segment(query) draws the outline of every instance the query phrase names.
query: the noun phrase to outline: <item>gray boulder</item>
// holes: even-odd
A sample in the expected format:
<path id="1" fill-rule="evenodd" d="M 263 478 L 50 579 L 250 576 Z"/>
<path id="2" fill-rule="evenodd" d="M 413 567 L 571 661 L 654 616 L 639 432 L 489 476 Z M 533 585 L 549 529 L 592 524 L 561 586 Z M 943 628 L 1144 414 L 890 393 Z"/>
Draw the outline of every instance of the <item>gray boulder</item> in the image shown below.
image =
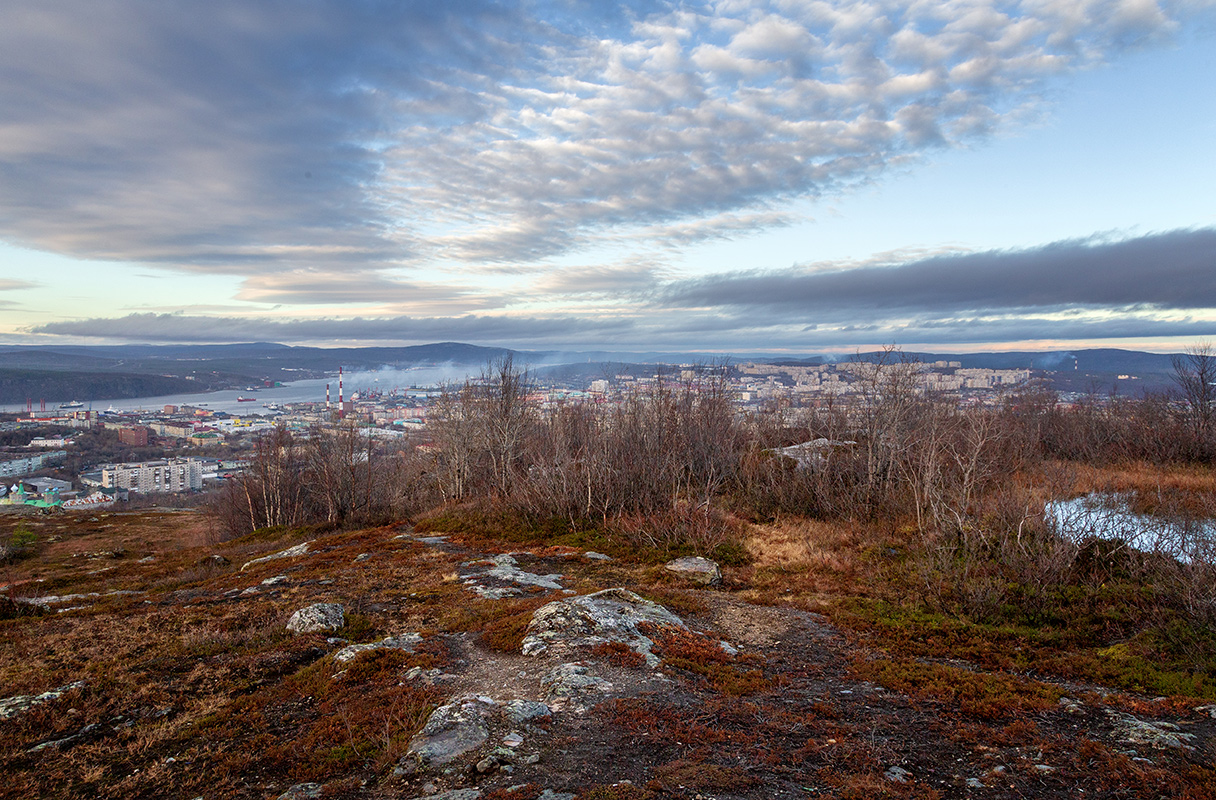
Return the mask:
<path id="1" fill-rule="evenodd" d="M 317 632 L 332 632 L 340 629 L 345 626 L 344 608 L 341 604 L 331 603 L 318 603 L 300 609 L 293 613 L 289 619 L 286 626 L 289 631 L 298 634 L 303 634 Z"/>
<path id="2" fill-rule="evenodd" d="M 522 725 L 537 720 L 549 718 L 552 714 L 549 706 L 542 702 L 520 699 L 507 702 L 504 707 L 504 716 L 511 723 L 515 725 Z"/>
<path id="3" fill-rule="evenodd" d="M 696 583 L 713 586 L 721 583 L 722 577 L 719 565 L 714 561 L 697 556 L 674 559 L 663 566 L 669 572 L 675 573 Z"/>
<path id="4" fill-rule="evenodd" d="M 432 713 L 423 727 L 410 743 L 406 754 L 431 767 L 442 766 L 482 746 L 488 739 L 490 721 L 497 709 L 495 704 L 487 698 L 471 696 L 457 699 L 436 709 Z"/>

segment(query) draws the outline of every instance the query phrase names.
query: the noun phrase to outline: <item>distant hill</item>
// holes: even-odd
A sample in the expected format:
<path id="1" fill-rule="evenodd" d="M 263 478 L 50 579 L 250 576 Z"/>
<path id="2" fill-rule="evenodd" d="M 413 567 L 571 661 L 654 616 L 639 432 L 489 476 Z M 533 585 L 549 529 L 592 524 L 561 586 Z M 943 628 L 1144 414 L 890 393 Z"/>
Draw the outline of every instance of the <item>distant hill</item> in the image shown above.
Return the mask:
<path id="1" fill-rule="evenodd" d="M 100 373 L 75 371 L 8 369 L 0 368 L 0 405 L 17 405 L 32 400 L 36 409 L 42 401 L 55 404 L 77 399 L 81 401 L 125 399 L 198 391 L 200 386 L 195 382 L 175 377 L 122 373 Z"/>
<path id="2" fill-rule="evenodd" d="M 625 372 L 650 373 L 655 363 L 690 364 L 739 363 L 749 361 L 795 365 L 814 365 L 843 359 L 822 355 L 765 357 L 762 353 L 728 357 L 683 353 L 625 353 L 562 351 L 522 351 L 452 342 L 400 347 L 305 347 L 261 342 L 219 345 L 126 345 L 0 346 L 0 370 L 9 373 L 0 403 L 24 403 L 27 398 L 121 398 L 238 387 L 265 380 L 287 381 L 335 374 L 340 366 L 349 371 L 448 365 L 478 367 L 502 356 L 513 355 L 517 363 L 553 380 L 576 382 Z M 1029 368 L 1046 371 L 1053 387 L 1063 391 L 1141 391 L 1173 387 L 1171 355 L 1106 348 L 1068 351 L 1030 351 L 957 354 L 907 352 L 902 355 L 927 362 L 956 361 L 964 367 L 998 369 Z M 153 380 L 181 380 L 188 376 L 193 380 L 183 389 L 177 383 L 162 391 L 164 384 Z M 873 351 L 852 357 L 871 361 L 881 354 Z"/>

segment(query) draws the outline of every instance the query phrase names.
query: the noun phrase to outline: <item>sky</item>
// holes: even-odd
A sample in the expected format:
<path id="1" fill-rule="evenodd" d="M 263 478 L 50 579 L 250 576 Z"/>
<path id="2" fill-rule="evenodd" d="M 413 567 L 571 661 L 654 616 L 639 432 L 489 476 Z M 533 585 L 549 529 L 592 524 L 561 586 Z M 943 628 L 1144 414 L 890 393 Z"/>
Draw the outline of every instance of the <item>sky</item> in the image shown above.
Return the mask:
<path id="1" fill-rule="evenodd" d="M 935 352 L 1103 347 L 1177 351 L 1216 334 L 1216 0 L 954 0 L 675 2 L 323 0 L 41 0 L 0 3 L 0 344 L 278 342 L 327 346 L 388 345 L 451 341 L 529 349 L 808 353 L 843 352 L 885 345 Z"/>

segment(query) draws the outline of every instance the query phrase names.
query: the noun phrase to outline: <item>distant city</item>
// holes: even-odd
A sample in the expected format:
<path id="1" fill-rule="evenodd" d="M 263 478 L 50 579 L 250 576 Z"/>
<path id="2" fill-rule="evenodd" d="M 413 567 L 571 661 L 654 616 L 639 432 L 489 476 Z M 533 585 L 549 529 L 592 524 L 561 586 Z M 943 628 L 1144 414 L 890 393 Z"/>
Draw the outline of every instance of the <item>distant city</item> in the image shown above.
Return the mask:
<path id="1" fill-rule="evenodd" d="M 258 435 L 280 426 L 301 436 L 350 426 L 379 441 L 401 440 L 405 446 L 428 446 L 427 423 L 446 387 L 479 382 L 486 362 L 510 351 L 448 344 L 409 349 L 411 356 L 423 351 L 430 359 L 388 372 L 367 372 L 367 357 L 358 363 L 363 371 L 354 376 L 340 368 L 329 377 L 308 360 L 305 368 L 275 363 L 272 376 L 249 378 L 250 367 L 266 361 L 262 346 L 277 355 L 284 352 L 274 345 L 246 347 L 248 361 L 229 365 L 232 372 L 206 371 L 208 387 L 226 382 L 229 389 L 185 396 L 206 399 L 129 410 L 78 399 L 50 403 L 28 399 L 24 408 L 0 416 L 0 504 L 70 509 L 96 508 L 134 497 L 197 492 L 243 472 Z M 879 353 L 829 363 L 821 359 L 659 364 L 592 362 L 531 368 L 528 372 L 529 401 L 544 414 L 566 403 L 616 403 L 663 384 L 721 391 L 734 402 L 740 414 L 779 408 L 811 408 L 854 398 L 865 391 Z M 1055 369 L 975 367 L 983 355 L 923 361 L 894 351 L 885 354 L 903 364 L 913 391 L 952 398 L 961 405 L 994 405 L 1013 393 L 1039 388 L 1052 388 L 1060 402 L 1071 403 L 1085 396 L 1101 401 L 1117 393 L 1120 386 L 1161 387 L 1169 357 L 1123 351 L 1095 351 L 1084 356 L 1102 371 L 1081 373 L 1077 354 L 990 354 L 988 360 L 1046 364 Z M 158 360 L 153 366 L 189 385 L 202 365 L 187 348 L 172 361 Z M 1145 368 L 1145 375 L 1108 371 L 1130 364 Z M 436 360 L 455 351 L 468 360 L 462 365 Z M 98 354 L 78 355 L 72 365 L 99 363 Z M 392 385 L 391 377 L 420 379 L 413 385 Z M 130 369 L 136 358 L 114 359 L 113 352 L 104 356 Z M 54 371 L 56 381 L 70 380 L 71 371 Z M 25 367 L 39 354 L 20 352 Z M 311 358 L 326 351 L 306 349 Z M 290 348 L 298 359 L 302 349 Z"/>

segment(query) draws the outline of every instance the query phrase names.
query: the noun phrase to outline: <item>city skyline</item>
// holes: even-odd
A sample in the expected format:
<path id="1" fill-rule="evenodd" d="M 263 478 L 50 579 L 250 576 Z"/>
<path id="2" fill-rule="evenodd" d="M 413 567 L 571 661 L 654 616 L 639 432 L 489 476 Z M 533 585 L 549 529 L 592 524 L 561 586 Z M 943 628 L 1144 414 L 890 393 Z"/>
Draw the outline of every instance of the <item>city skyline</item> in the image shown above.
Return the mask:
<path id="1" fill-rule="evenodd" d="M 524 2 L 259 4 L 89 3 L 61 0 L 32 7 L 6 2 L 0 62 L 0 343 L 277 341 L 306 344 L 378 345 L 451 340 L 526 349 L 838 352 L 887 344 L 940 352 L 1098 347 L 1175 351 L 1216 334 L 1216 158 L 1216 4 L 1209 2 L 795 2 L 639 3 Z"/>

